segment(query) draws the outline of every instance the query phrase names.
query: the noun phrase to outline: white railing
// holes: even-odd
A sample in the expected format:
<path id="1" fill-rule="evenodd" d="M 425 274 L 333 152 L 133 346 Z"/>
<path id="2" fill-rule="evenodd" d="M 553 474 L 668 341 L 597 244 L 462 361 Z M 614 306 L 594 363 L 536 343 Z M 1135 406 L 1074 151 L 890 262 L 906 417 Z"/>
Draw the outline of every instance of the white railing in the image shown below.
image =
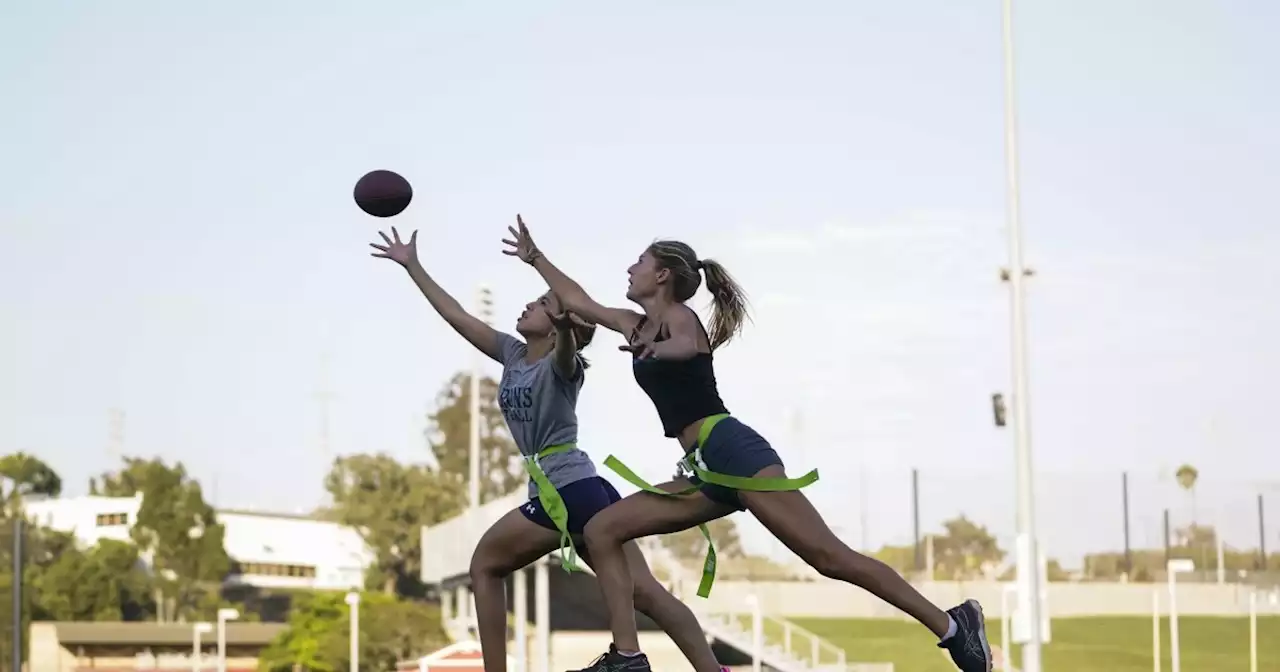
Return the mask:
<path id="1" fill-rule="evenodd" d="M 424 583 L 433 584 L 468 574 L 471 556 L 482 534 L 508 512 L 525 503 L 527 494 L 524 485 L 509 495 L 488 502 L 475 510 L 466 510 L 454 518 L 432 526 L 423 528 L 421 532 L 422 551 L 421 556 L 422 562 L 421 579 Z"/>
<path id="2" fill-rule="evenodd" d="M 525 502 L 525 490 L 521 490 L 422 531 L 422 581 L 435 583 L 467 575 L 473 549 L 485 530 L 509 511 Z M 846 651 L 809 630 L 786 619 L 761 614 L 761 660 L 768 665 L 783 672 L 893 672 L 892 663 L 848 663 Z M 742 610 L 711 609 L 706 601 L 696 596 L 697 577 L 654 537 L 641 542 L 651 568 L 666 587 L 695 611 L 708 635 L 718 638 L 749 655 L 755 650 L 752 616 L 744 604 Z M 468 638 L 470 623 L 459 613 L 447 627 L 456 638 Z"/>
<path id="3" fill-rule="evenodd" d="M 786 619 L 759 614 L 761 621 L 761 658 L 770 666 L 785 672 L 894 672 L 892 663 L 848 663 L 846 651 L 813 632 Z M 692 574 L 668 549 L 655 539 L 649 538 L 643 546 L 651 568 L 661 578 L 665 578 L 669 588 L 697 613 L 705 631 L 748 654 L 756 650 L 753 617 L 744 603 L 742 611 L 711 610 L 694 592 L 697 582 Z"/>

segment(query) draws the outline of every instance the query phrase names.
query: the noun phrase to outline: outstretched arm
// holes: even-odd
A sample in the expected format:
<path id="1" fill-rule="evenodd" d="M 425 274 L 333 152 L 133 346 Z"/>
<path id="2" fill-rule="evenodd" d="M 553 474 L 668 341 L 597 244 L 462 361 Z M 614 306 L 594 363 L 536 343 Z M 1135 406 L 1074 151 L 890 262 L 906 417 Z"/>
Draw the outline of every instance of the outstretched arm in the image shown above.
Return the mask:
<path id="1" fill-rule="evenodd" d="M 648 358 L 667 360 L 686 360 L 694 358 L 700 351 L 699 340 L 701 329 L 697 315 L 688 306 L 674 306 L 662 317 L 670 336 L 665 340 L 657 342 L 649 341 L 640 341 L 623 346 L 618 349 L 631 352 L 643 359 Z"/>
<path id="2" fill-rule="evenodd" d="M 547 283 L 552 292 L 558 296 L 564 308 L 591 322 L 628 336 L 642 317 L 638 313 L 626 309 L 605 307 L 591 298 L 579 284 L 550 262 L 534 244 L 522 219 L 518 214 L 516 228 L 508 227 L 515 240 L 503 239 L 503 242 L 513 249 L 504 250 L 504 254 L 518 257 L 535 268 Z"/>
<path id="3" fill-rule="evenodd" d="M 625 309 L 607 307 L 597 302 L 575 281 L 564 273 L 540 253 L 531 263 L 547 283 L 550 289 L 560 297 L 566 309 L 581 316 L 590 322 L 601 325 L 615 332 L 628 335 L 637 324 L 641 316 L 633 311 Z"/>
<path id="4" fill-rule="evenodd" d="M 576 376 L 579 364 L 577 339 L 573 327 L 573 315 L 567 311 L 559 315 L 548 314 L 556 330 L 556 336 L 553 365 L 562 378 L 570 381 Z"/>
<path id="5" fill-rule="evenodd" d="M 428 274 L 419 261 L 416 250 L 416 230 L 407 243 L 402 242 L 397 231 L 393 228 L 391 238 L 380 232 L 386 245 L 370 244 L 376 251 L 372 256 L 391 259 L 402 266 L 431 305 L 449 325 L 475 347 L 491 359 L 501 362 L 497 331 L 465 310 L 457 300 L 447 292 Z"/>

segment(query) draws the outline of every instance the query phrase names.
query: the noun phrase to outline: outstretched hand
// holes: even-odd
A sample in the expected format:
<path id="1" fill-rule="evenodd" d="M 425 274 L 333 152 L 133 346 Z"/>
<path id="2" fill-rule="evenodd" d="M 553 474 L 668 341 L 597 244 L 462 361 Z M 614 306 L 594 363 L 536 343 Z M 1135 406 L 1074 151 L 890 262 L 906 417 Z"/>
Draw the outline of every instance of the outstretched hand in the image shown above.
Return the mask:
<path id="1" fill-rule="evenodd" d="M 382 245 L 375 243 L 370 243 L 370 247 L 374 248 L 377 252 L 372 253 L 371 256 L 390 259 L 406 267 L 417 262 L 416 237 L 417 231 L 412 232 L 408 242 L 402 242 L 397 230 L 392 226 L 392 237 L 388 237 L 385 233 L 380 231 L 379 234 L 386 244 Z"/>
<path id="2" fill-rule="evenodd" d="M 501 240 L 509 249 L 503 249 L 503 254 L 510 256 L 515 256 L 526 263 L 531 264 L 541 255 L 520 215 L 517 214 L 517 227 L 508 226 L 508 230 L 512 236 L 512 240 L 505 238 Z"/>
<path id="3" fill-rule="evenodd" d="M 590 327 L 592 324 L 578 315 L 566 309 L 558 313 L 553 312 L 544 306 L 543 308 L 554 328 L 561 331 L 571 329 L 574 327 Z"/>
<path id="4" fill-rule="evenodd" d="M 654 349 L 654 343 L 652 340 L 639 339 L 626 345 L 619 346 L 618 350 L 632 353 L 638 359 L 652 359 L 656 357 Z"/>
<path id="5" fill-rule="evenodd" d="M 563 330 L 571 328 L 578 322 L 570 311 L 564 310 L 557 314 L 544 307 L 543 309 L 554 327 L 558 330 Z"/>

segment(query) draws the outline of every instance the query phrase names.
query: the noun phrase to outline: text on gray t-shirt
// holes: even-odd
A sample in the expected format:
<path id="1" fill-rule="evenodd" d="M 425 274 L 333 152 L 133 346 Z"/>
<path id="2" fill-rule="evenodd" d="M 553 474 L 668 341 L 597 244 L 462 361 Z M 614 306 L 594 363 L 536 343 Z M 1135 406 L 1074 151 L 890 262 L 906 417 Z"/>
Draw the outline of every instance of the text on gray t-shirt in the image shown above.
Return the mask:
<path id="1" fill-rule="evenodd" d="M 534 455 L 547 447 L 576 442 L 578 426 L 576 412 L 577 397 L 584 381 L 584 362 L 580 358 L 572 380 L 561 376 L 554 364 L 553 352 L 531 364 L 525 360 L 528 350 L 525 343 L 505 333 L 498 333 L 498 343 L 503 369 L 499 390 L 499 405 L 518 450 L 525 456 Z M 576 448 L 568 452 L 553 454 L 540 459 L 539 463 L 553 485 L 558 488 L 579 480 L 596 476 L 595 466 L 587 454 Z M 530 479 L 529 494 L 531 499 L 536 497 L 536 486 Z"/>

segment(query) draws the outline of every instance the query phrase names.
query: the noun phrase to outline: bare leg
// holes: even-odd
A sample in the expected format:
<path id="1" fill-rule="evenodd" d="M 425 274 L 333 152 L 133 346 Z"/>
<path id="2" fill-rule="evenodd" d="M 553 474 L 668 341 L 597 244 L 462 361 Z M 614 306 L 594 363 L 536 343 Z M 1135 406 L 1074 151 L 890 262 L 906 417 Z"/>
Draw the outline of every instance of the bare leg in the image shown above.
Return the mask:
<path id="1" fill-rule="evenodd" d="M 634 541 L 628 541 L 623 547 L 634 587 L 633 598 L 636 610 L 652 619 L 673 641 L 693 666 L 696 672 L 719 672 L 721 668 L 711 649 L 704 632 L 692 611 L 658 582 L 647 565 L 644 555 Z M 596 565 L 587 551 L 582 558 L 595 569 Z"/>
<path id="2" fill-rule="evenodd" d="M 861 587 L 914 618 L 941 638 L 948 633 L 949 616 L 930 602 L 888 565 L 854 551 L 838 539 L 804 494 L 800 491 L 768 492 L 738 491 L 741 502 L 774 536 L 825 577 L 837 579 Z M 757 477 L 785 477 L 785 471 L 779 464 L 760 470 Z"/>
<path id="3" fill-rule="evenodd" d="M 528 520 L 518 509 L 507 513 L 483 535 L 472 557 L 470 569 L 471 586 L 474 594 L 478 632 L 481 644 L 485 672 L 506 672 L 507 617 L 505 593 L 505 578 L 515 571 L 524 567 L 559 547 L 559 534 Z"/>
<path id="4" fill-rule="evenodd" d="M 711 501 L 699 493 L 676 497 L 668 497 L 642 491 L 631 495 L 612 505 L 592 518 L 585 527 L 584 538 L 593 563 L 608 610 L 614 645 L 622 652 L 639 652 L 637 627 L 634 616 L 635 585 L 624 548 L 625 542 L 652 535 L 678 532 L 732 513 L 733 508 Z M 687 480 L 679 479 L 656 487 L 668 491 L 677 491 L 691 487 Z"/>

